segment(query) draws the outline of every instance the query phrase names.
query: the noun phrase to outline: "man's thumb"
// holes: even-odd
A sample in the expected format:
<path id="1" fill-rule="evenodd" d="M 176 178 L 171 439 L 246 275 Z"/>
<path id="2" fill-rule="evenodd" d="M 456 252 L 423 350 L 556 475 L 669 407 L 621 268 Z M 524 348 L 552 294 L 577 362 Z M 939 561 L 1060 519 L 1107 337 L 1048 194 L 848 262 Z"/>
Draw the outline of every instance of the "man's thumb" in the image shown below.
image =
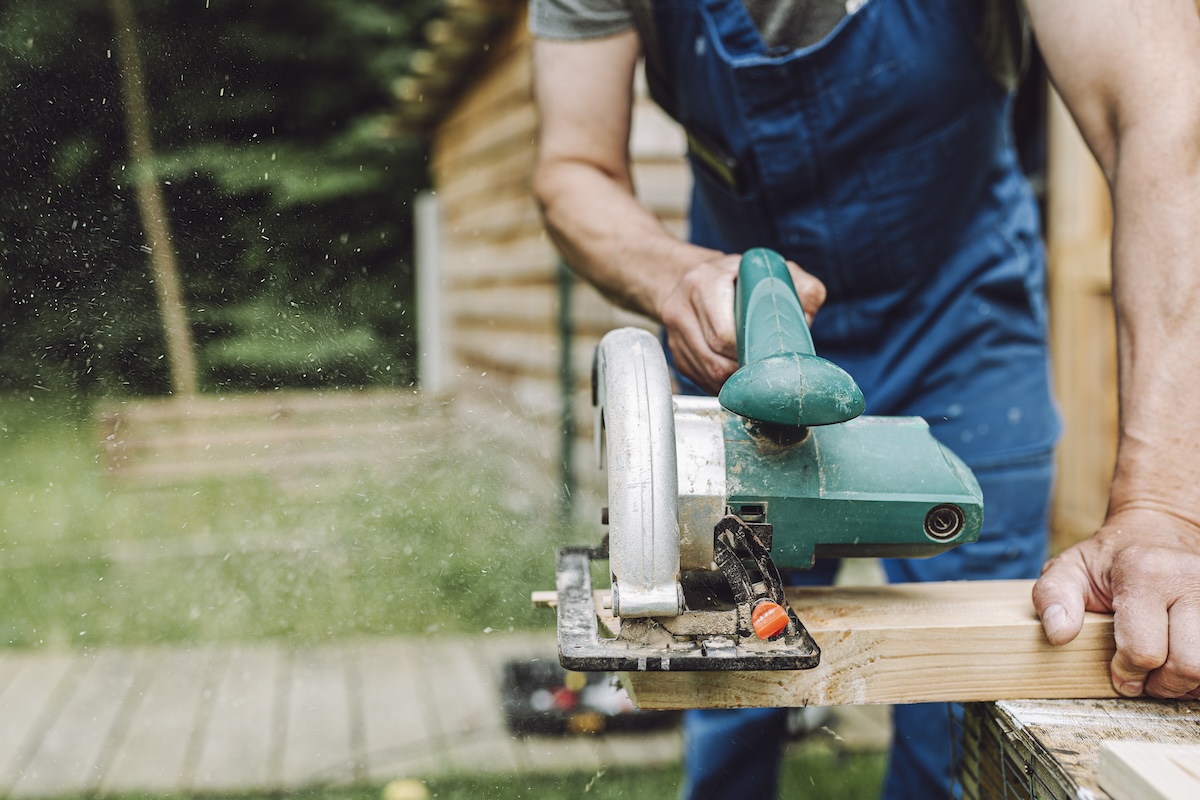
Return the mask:
<path id="1" fill-rule="evenodd" d="M 1086 594 L 1090 583 L 1081 568 L 1061 557 L 1048 565 L 1033 588 L 1032 596 L 1035 609 L 1042 622 L 1047 639 L 1054 645 L 1063 645 L 1073 640 L 1082 630 Z"/>

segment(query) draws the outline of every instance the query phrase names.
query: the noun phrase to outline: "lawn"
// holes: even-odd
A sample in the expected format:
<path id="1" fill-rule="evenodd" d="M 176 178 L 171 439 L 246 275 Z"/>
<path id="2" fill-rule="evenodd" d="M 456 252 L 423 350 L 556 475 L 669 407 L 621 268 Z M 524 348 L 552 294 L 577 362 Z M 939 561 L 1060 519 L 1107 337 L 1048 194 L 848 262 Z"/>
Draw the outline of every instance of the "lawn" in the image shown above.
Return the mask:
<path id="1" fill-rule="evenodd" d="M 430 779 L 423 784 L 429 800 L 561 800 L 565 798 L 586 798 L 590 800 L 668 800 L 678 796 L 681 777 L 678 765 L 655 768 L 613 768 L 583 772 L 468 775 L 451 775 Z M 781 766 L 779 797 L 818 798 L 825 800 L 860 800 L 877 797 L 882 781 L 885 762 L 883 754 L 839 754 L 820 744 L 792 747 Z M 365 786 L 342 788 L 318 788 L 282 794 L 292 800 L 423 800 L 422 795 L 412 791 L 417 781 L 405 781 L 407 791 L 389 793 L 384 786 Z M 247 793 L 221 796 L 219 800 L 278 800 L 279 794 Z M 167 797 L 138 795 L 121 797 L 117 800 L 172 800 Z"/>
<path id="2" fill-rule="evenodd" d="M 554 551 L 561 543 L 591 534 L 561 530 L 552 507 L 514 503 L 511 460 L 480 437 L 446 434 L 418 460 L 399 457 L 391 470 L 354 469 L 296 484 L 245 476 L 161 489 L 122 488 L 105 474 L 90 404 L 35 393 L 0 397 L 0 481 L 5 497 L 0 513 L 0 646 L 65 646 L 282 639 L 306 644 L 345 636 L 501 631 L 553 626 L 553 615 L 530 607 L 530 590 L 553 587 Z"/>
<path id="3" fill-rule="evenodd" d="M 441 800 L 535 800 L 541 798 L 587 798 L 597 800 L 669 800 L 679 795 L 680 769 L 674 768 L 612 770 L 595 773 L 568 773 L 561 775 L 541 775 L 468 777 L 451 777 L 428 782 L 431 797 Z M 783 763 L 780 777 L 779 796 L 783 798 L 821 798 L 825 800 L 860 800 L 877 797 L 883 778 L 885 760 L 882 754 L 837 754 L 822 746 L 805 746 L 792 749 Z M 322 800 L 375 800 L 368 796 L 350 797 L 322 795 Z"/>

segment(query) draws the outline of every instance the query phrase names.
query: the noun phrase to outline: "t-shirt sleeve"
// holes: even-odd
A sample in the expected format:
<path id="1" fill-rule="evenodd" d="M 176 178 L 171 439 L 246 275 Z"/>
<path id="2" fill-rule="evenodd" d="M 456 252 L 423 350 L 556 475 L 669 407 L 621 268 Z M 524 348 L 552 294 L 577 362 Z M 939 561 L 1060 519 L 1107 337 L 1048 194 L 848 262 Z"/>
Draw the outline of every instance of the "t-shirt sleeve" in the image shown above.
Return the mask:
<path id="1" fill-rule="evenodd" d="M 633 27 L 632 17 L 625 0 L 530 0 L 529 29 L 534 36 L 552 39 L 589 39 L 618 34 Z"/>

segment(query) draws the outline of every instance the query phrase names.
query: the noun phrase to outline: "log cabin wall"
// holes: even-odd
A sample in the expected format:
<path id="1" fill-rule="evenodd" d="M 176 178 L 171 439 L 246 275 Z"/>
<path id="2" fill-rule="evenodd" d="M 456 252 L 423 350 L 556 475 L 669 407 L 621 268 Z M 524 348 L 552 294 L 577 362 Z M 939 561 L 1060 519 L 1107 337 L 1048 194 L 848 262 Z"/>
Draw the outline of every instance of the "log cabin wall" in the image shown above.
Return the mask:
<path id="1" fill-rule="evenodd" d="M 1103 520 L 1115 458 L 1117 435 L 1116 348 L 1111 272 L 1111 202 L 1107 183 L 1059 97 L 1051 93 L 1048 117 L 1047 239 L 1051 336 L 1056 390 L 1064 422 L 1064 435 L 1057 453 L 1058 468 L 1052 515 L 1052 550 L 1057 552 L 1091 535 Z"/>
<path id="2" fill-rule="evenodd" d="M 536 151 L 537 120 L 531 90 L 531 44 L 523 13 L 519 13 L 490 41 L 489 55 L 472 82 L 433 131 L 431 168 L 440 215 L 439 252 L 444 370 L 455 406 L 467 425 L 482 425 L 511 441 L 514 462 L 533 479 L 556 492 L 562 489 L 564 399 L 568 396 L 574 432 L 569 457 L 571 479 L 579 488 L 574 499 L 585 519 L 595 519 L 605 490 L 593 456 L 590 372 L 593 348 L 606 331 L 625 325 L 651 326 L 648 320 L 616 308 L 584 282 L 560 271 L 559 258 L 544 230 L 530 187 Z M 673 230 L 682 235 L 691 179 L 684 160 L 685 141 L 681 130 L 647 98 L 644 83 L 639 78 L 630 147 L 638 195 Z M 571 376 L 565 386 L 561 371 L 566 356 Z"/>

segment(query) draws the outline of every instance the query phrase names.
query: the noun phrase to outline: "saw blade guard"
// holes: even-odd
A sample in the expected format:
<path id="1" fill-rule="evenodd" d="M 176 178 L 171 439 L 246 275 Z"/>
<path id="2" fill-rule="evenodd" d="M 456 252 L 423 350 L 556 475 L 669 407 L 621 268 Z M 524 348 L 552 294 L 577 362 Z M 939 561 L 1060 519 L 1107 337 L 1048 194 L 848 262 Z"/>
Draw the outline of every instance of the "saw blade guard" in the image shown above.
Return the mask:
<path id="1" fill-rule="evenodd" d="M 622 328 L 604 335 L 596 351 L 594 369 L 598 456 L 607 463 L 609 543 L 613 612 L 622 617 L 674 617 L 683 611 L 683 592 L 680 582 L 680 543 L 678 501 L 678 479 L 673 402 L 669 372 L 664 353 L 656 337 L 641 328 Z"/>

